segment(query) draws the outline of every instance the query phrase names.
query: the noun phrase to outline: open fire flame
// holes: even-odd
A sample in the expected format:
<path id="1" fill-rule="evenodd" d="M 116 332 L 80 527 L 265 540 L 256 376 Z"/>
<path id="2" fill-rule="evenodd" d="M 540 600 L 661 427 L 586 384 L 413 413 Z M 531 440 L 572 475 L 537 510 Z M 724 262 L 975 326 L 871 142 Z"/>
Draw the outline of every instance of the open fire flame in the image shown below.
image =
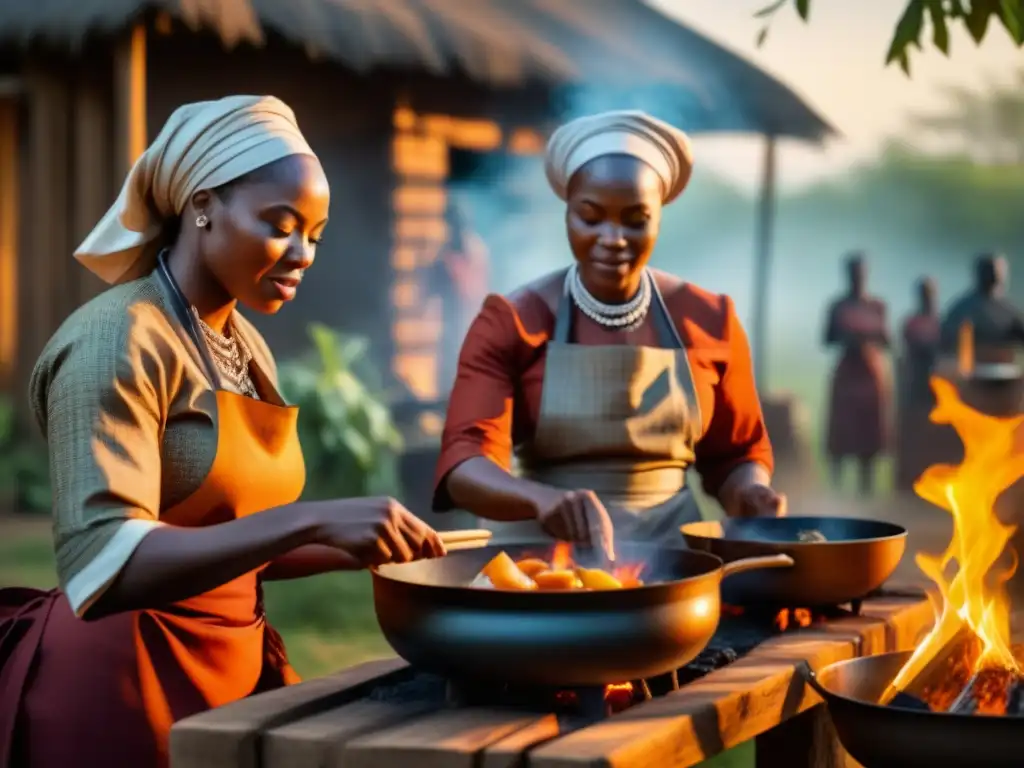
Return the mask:
<path id="1" fill-rule="evenodd" d="M 610 574 L 625 586 L 634 586 L 638 584 L 645 567 L 644 563 L 629 563 L 615 565 L 609 570 Z M 572 545 L 567 542 L 557 542 L 554 547 L 549 561 L 553 570 L 571 570 L 574 566 Z"/>
<path id="2" fill-rule="evenodd" d="M 998 563 L 1017 527 L 1002 523 L 994 512 L 997 497 L 1024 475 L 1024 450 L 1019 449 L 1017 434 L 1024 422 L 1024 417 L 1001 418 L 979 413 L 962 402 L 953 384 L 933 377 L 932 384 L 937 403 L 930 416 L 932 422 L 952 425 L 964 445 L 965 457 L 960 466 L 936 465 L 927 469 L 914 485 L 915 492 L 923 499 L 951 513 L 954 524 L 953 537 L 942 555 L 916 554 L 915 562 L 937 587 L 936 624 L 892 682 L 881 701 L 887 704 L 899 691 L 906 691 L 933 664 L 966 638 L 975 649 L 948 663 L 966 665 L 967 677 L 988 673 L 1018 676 L 1022 670 L 1011 650 L 1010 625 L 1010 600 L 1004 586 L 1016 568 L 1016 555 L 1008 567 L 1001 567 Z M 947 569 L 955 561 L 956 569 L 950 578 Z"/>

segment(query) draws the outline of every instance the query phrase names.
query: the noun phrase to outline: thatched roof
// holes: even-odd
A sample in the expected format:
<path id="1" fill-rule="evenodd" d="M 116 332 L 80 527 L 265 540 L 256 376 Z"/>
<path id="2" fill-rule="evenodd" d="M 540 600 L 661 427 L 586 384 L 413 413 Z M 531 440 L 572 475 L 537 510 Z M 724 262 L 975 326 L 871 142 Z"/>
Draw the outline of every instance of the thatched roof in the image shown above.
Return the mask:
<path id="1" fill-rule="evenodd" d="M 0 38 L 28 42 L 41 39 L 73 46 L 92 33 L 109 33 L 125 27 L 146 10 L 162 10 L 194 29 L 213 29 L 228 46 L 243 42 L 262 44 L 268 31 L 362 72 L 377 68 L 413 68 L 441 75 L 458 72 L 492 85 L 511 85 L 536 80 L 558 85 L 589 84 L 636 93 L 658 87 L 665 98 L 679 105 L 675 116 L 691 130 L 760 132 L 820 140 L 833 130 L 789 88 L 735 54 L 637 0 L 0 0 Z"/>

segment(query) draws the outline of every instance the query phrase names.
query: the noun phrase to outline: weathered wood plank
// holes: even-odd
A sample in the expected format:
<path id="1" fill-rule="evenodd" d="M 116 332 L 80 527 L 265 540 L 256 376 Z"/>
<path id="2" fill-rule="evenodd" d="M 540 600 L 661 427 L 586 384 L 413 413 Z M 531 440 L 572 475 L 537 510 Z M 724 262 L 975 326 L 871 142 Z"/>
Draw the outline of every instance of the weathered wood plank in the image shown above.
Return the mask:
<path id="1" fill-rule="evenodd" d="M 265 731 L 356 701 L 367 694 L 371 685 L 391 678 L 396 679 L 406 672 L 408 665 L 403 659 L 392 658 L 366 663 L 336 674 L 265 693 L 179 721 L 172 729 L 170 739 L 170 763 L 175 768 L 257 768 L 260 763 L 260 741 Z"/>
<path id="2" fill-rule="evenodd" d="M 388 702 L 363 700 L 332 709 L 267 731 L 263 738 L 263 760 L 261 768 L 339 768 L 345 764 L 344 749 L 349 742 L 363 735 L 386 729 L 436 709 L 436 704 L 429 702 Z"/>
<path id="3" fill-rule="evenodd" d="M 344 749 L 343 761 L 337 764 L 349 768 L 463 768 L 477 768 L 479 758 L 487 748 L 524 729 L 538 729 L 538 722 L 546 720 L 550 716 L 497 709 L 475 708 L 444 710 L 352 741 Z"/>
<path id="4" fill-rule="evenodd" d="M 830 624 L 772 638 L 738 661 L 687 686 L 680 691 L 634 707 L 610 719 L 559 738 L 528 753 L 528 768 L 598 768 L 658 765 L 685 768 L 758 736 L 820 703 L 820 698 L 805 685 L 798 669 L 805 661 L 813 670 L 864 652 L 874 653 L 911 647 L 919 634 L 934 618 L 928 602 L 906 598 L 889 598 L 865 604 L 862 616 L 835 621 Z"/>
<path id="5" fill-rule="evenodd" d="M 559 721 L 555 715 L 548 715 L 485 748 L 478 768 L 522 768 L 525 764 L 525 752 L 557 737 L 568 730 Z"/>
<path id="6" fill-rule="evenodd" d="M 19 244 L 19 259 L 22 264 L 32 264 L 32 269 L 22 270 L 19 275 L 19 319 L 18 380 L 13 383 L 23 393 L 36 359 L 50 337 L 65 317 L 64 301 L 71 293 L 68 289 L 71 245 L 68 231 L 70 220 L 68 185 L 70 141 L 70 89 L 66 71 L 58 64 L 41 60 L 30 60 L 26 67 L 25 81 L 29 95 L 28 154 L 25 165 L 27 194 L 24 198 L 23 247 Z"/>
<path id="7" fill-rule="evenodd" d="M 72 246 L 77 247 L 102 217 L 114 198 L 111 174 L 113 159 L 110 89 L 101 81 L 95 65 L 90 62 L 81 66 L 76 74 L 74 101 L 72 198 Z M 72 261 L 69 256 L 65 259 L 78 289 L 68 299 L 67 313 L 95 296 L 106 287 L 102 280 Z"/>
<path id="8" fill-rule="evenodd" d="M 115 176 L 121 180 L 128 174 L 137 159 L 144 151 L 148 142 L 147 119 L 147 30 L 144 22 L 138 21 L 119 41 L 114 50 L 115 164 Z"/>

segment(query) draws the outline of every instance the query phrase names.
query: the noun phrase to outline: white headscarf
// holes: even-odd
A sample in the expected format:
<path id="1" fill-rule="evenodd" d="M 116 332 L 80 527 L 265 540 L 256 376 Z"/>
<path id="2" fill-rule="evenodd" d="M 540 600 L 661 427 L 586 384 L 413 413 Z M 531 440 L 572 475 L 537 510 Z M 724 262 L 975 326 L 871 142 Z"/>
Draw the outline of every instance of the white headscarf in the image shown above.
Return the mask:
<path id="1" fill-rule="evenodd" d="M 576 119 L 558 128 L 548 142 L 545 160 L 545 171 L 552 189 L 563 200 L 567 199 L 569 183 L 574 173 L 593 158 L 612 154 L 623 154 L 635 157 L 651 166 L 661 178 L 664 190 L 663 203 L 670 202 L 680 195 L 690 179 L 693 163 L 692 146 L 686 133 L 641 111 L 623 110 L 606 112 Z"/>
<path id="2" fill-rule="evenodd" d="M 75 252 L 75 259 L 108 283 L 113 284 L 137 278 L 152 269 L 153 246 L 169 219 L 181 214 L 190 198 L 197 190 L 215 188 L 280 159 L 293 155 L 315 155 L 300 132 L 293 111 L 279 99 L 268 96 L 233 96 L 218 100 L 182 105 L 172 114 L 157 137 L 136 162 L 127 177 L 116 201 Z"/>

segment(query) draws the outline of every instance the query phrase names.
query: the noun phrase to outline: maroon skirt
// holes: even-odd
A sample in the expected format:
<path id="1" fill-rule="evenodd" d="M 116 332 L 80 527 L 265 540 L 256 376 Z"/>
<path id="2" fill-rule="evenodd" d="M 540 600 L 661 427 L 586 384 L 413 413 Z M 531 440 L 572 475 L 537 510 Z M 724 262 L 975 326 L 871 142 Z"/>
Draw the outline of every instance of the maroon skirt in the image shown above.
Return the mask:
<path id="1" fill-rule="evenodd" d="M 880 356 L 849 354 L 842 358 L 832 377 L 826 447 L 828 455 L 833 458 L 848 457 L 871 458 L 889 448 L 890 434 L 888 420 L 891 402 L 891 386 Z"/>
<path id="2" fill-rule="evenodd" d="M 242 579 L 189 602 L 190 607 L 165 611 L 132 611 L 86 622 L 75 615 L 63 592 L 13 588 L 0 589 L 0 768 L 89 768 L 95 766 L 167 767 L 170 724 L 233 699 L 297 681 L 284 656 L 279 637 L 252 608 L 256 596 L 244 594 L 255 582 Z M 202 609 L 226 599 L 247 612 L 218 616 Z"/>

